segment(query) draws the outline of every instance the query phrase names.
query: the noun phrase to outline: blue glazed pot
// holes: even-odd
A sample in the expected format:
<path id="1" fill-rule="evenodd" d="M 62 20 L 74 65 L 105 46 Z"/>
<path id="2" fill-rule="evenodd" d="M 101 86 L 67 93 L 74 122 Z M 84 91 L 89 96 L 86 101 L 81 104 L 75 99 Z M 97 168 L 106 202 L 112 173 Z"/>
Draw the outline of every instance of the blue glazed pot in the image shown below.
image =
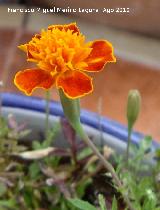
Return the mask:
<path id="1" fill-rule="evenodd" d="M 89 127 L 93 130 L 100 132 L 99 129 L 100 127 L 103 132 L 103 136 L 107 135 L 107 139 L 106 142 L 111 141 L 108 143 L 115 146 L 112 147 L 117 147 L 123 145 L 123 149 L 121 149 L 121 153 L 125 149 L 127 141 L 127 128 L 119 123 L 109 119 L 105 117 L 101 117 L 101 120 L 99 120 L 99 116 L 95 113 L 86 110 L 82 110 L 81 113 L 81 121 L 85 126 Z M 45 105 L 46 103 L 44 99 L 42 99 L 34 97 L 29 97 L 22 95 L 15 94 L 9 93 L 2 93 L 1 95 L 2 103 L 2 107 L 9 107 L 18 110 L 22 110 L 23 114 L 25 110 L 25 112 L 30 111 L 31 115 L 35 113 L 40 113 L 44 115 L 45 109 Z M 51 101 L 50 104 L 50 116 L 63 117 L 63 111 L 60 103 L 55 101 Z M 132 143 L 138 145 L 140 140 L 144 137 L 144 135 L 138 132 L 133 132 L 131 137 Z M 157 142 L 153 141 L 153 150 L 156 150 L 154 149 L 160 146 Z M 111 140 L 107 140 L 110 136 Z"/>

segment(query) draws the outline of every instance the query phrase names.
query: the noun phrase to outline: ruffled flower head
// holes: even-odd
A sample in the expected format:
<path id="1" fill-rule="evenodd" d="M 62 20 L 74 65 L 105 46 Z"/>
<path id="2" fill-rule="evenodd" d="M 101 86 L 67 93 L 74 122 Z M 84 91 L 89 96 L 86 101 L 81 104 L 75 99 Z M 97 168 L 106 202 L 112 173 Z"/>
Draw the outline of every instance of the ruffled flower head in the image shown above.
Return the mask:
<path id="1" fill-rule="evenodd" d="M 27 53 L 27 61 L 35 62 L 37 67 L 32 69 L 26 69 L 18 72 L 15 76 L 14 82 L 17 87 L 27 95 L 31 95 L 34 89 L 39 88 L 49 89 L 53 86 L 56 86 L 58 89 L 61 88 L 66 96 L 73 99 L 78 98 L 87 94 L 91 93 L 93 90 L 92 78 L 85 73 L 90 72 L 98 72 L 103 69 L 104 65 L 108 62 L 115 62 L 116 60 L 113 54 L 113 48 L 111 43 L 105 40 L 98 40 L 91 42 L 85 42 L 85 36 L 81 34 L 78 28 L 75 23 L 72 23 L 67 25 L 53 25 L 49 26 L 47 30 L 42 30 L 40 34 L 36 34 L 29 43 L 19 46 L 20 49 Z"/>

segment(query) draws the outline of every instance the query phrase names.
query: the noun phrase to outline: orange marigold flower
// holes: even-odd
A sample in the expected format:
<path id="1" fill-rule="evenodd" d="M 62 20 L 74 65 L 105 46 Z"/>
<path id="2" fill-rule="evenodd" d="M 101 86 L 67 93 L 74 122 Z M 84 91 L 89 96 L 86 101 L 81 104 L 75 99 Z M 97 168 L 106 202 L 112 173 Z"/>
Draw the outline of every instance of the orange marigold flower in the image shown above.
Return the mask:
<path id="1" fill-rule="evenodd" d="M 104 65 L 108 62 L 115 62 L 116 60 L 113 54 L 113 49 L 112 44 L 105 40 L 98 40 L 91 42 L 86 43 L 85 38 L 80 32 L 78 28 L 75 23 L 73 23 L 66 25 L 53 25 L 49 26 L 47 30 L 42 30 L 40 34 L 36 34 L 29 43 L 20 46 L 18 47 L 27 53 L 27 61 L 35 62 L 37 64 L 37 68 L 23 70 L 18 72 L 15 76 L 14 82 L 17 87 L 27 95 L 31 95 L 35 88 L 39 88 L 50 89 L 54 84 L 58 88 L 62 88 L 66 96 L 70 98 L 77 98 L 85 95 L 93 91 L 92 78 L 85 73 L 85 71 L 92 72 L 97 72 L 103 69 Z"/>

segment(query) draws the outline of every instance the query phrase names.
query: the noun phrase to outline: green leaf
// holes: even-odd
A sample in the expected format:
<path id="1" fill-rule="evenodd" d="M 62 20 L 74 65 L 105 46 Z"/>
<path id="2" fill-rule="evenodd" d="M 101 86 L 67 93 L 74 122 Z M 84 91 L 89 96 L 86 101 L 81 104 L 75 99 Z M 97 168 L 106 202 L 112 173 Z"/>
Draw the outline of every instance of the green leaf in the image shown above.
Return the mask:
<path id="1" fill-rule="evenodd" d="M 31 178 L 31 179 L 35 179 L 39 178 L 40 170 L 39 166 L 37 162 L 32 163 L 29 167 L 29 171 Z"/>
<path id="2" fill-rule="evenodd" d="M 27 136 L 31 133 L 31 129 L 26 129 L 24 130 L 19 132 L 18 134 L 18 138 L 23 138 Z"/>
<path id="3" fill-rule="evenodd" d="M 107 210 L 106 203 L 103 195 L 101 194 L 99 194 L 98 197 L 99 202 L 101 210 Z"/>
<path id="4" fill-rule="evenodd" d="M 55 122 L 54 125 L 49 131 L 48 129 L 47 139 L 45 139 L 45 140 L 42 144 L 42 148 L 45 148 L 53 145 L 54 139 L 55 141 L 56 136 L 60 130 L 61 128 L 61 127 L 59 120 L 56 124 Z"/>
<path id="5" fill-rule="evenodd" d="M 157 148 L 156 151 L 156 157 L 159 158 L 160 158 L 160 148 Z"/>
<path id="6" fill-rule="evenodd" d="M 9 199 L 11 200 L 1 200 L 0 203 L 0 207 L 10 209 L 14 210 L 13 209 L 13 207 L 14 209 L 16 204 L 14 199 Z M 4 209 L 3 208 L 3 210 L 4 210 Z"/>
<path id="7" fill-rule="evenodd" d="M 79 151 L 78 155 L 77 159 L 78 157 L 78 160 L 81 160 L 87 157 L 88 156 L 93 154 L 93 152 L 91 148 L 87 147 L 85 148 L 81 151 Z"/>
<path id="8" fill-rule="evenodd" d="M 92 179 L 86 179 L 85 181 L 81 182 L 76 186 L 76 190 L 77 196 L 81 198 L 83 195 L 84 197 L 84 195 L 86 191 L 87 186 L 91 184 L 92 183 Z"/>
<path id="9" fill-rule="evenodd" d="M 25 189 L 23 193 L 23 197 L 26 205 L 29 209 L 31 207 L 32 209 L 34 200 L 35 199 L 33 193 L 33 188 L 31 187 L 25 187 Z"/>
<path id="10" fill-rule="evenodd" d="M 76 198 L 77 199 L 69 199 L 69 202 L 74 206 L 81 210 L 97 210 L 94 206 L 89 203 L 89 202 L 81 200 Z"/>
<path id="11" fill-rule="evenodd" d="M 40 142 L 38 141 L 33 141 L 32 144 L 32 148 L 35 150 L 41 149 L 42 147 Z"/>
<path id="12" fill-rule="evenodd" d="M 7 191 L 7 188 L 5 184 L 4 183 L 0 183 L 0 197 L 4 195 Z"/>
<path id="13" fill-rule="evenodd" d="M 117 201 L 115 197 L 115 195 L 112 202 L 112 209 L 110 210 L 118 210 L 118 206 Z"/>
<path id="14" fill-rule="evenodd" d="M 1 127 L 0 132 L 0 138 L 3 138 L 8 135 L 9 131 L 8 125 L 6 119 L 2 117 L 0 117 L 0 129 Z"/>
<path id="15" fill-rule="evenodd" d="M 151 148 L 152 141 L 152 137 L 151 136 L 147 136 L 141 141 L 140 142 L 140 150 L 145 151 Z"/>

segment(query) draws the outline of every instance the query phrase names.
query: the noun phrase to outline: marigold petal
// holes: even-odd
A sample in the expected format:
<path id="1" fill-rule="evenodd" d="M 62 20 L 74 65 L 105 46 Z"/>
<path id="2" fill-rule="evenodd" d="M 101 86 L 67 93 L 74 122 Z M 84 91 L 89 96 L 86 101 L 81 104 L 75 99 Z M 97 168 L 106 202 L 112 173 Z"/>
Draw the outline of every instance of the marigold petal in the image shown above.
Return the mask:
<path id="1" fill-rule="evenodd" d="M 27 52 L 27 44 L 21 44 L 23 45 L 19 45 L 18 48 L 25 52 Z"/>
<path id="2" fill-rule="evenodd" d="M 35 36 L 34 37 L 38 39 L 41 39 L 41 35 L 39 34 L 35 34 Z"/>
<path id="3" fill-rule="evenodd" d="M 107 62 L 116 62 L 116 59 L 113 54 L 113 48 L 111 43 L 107 41 L 103 40 L 99 40 L 92 42 L 90 47 L 93 48 L 90 54 L 84 61 L 85 62 L 89 65 L 88 66 L 87 68 L 86 66 L 84 70 L 92 72 L 94 72 L 102 70 L 104 66 Z"/>
<path id="4" fill-rule="evenodd" d="M 17 87 L 19 89 L 25 93 L 27 95 L 31 95 L 34 89 L 36 88 L 40 88 L 49 89 L 54 84 L 55 80 L 55 75 L 54 77 L 50 74 L 43 70 L 39 69 L 25 69 L 27 70 L 20 71 L 16 74 L 14 79 L 14 83 Z"/>
<path id="5" fill-rule="evenodd" d="M 39 55 L 39 51 L 37 47 L 32 44 L 27 44 L 27 58 L 30 60 L 34 59 L 32 60 L 36 59 L 37 55 L 38 53 Z"/>
<path id="6" fill-rule="evenodd" d="M 84 73 L 80 72 L 82 71 L 72 70 L 68 70 L 59 76 L 56 81 L 56 84 L 58 88 L 62 88 L 66 96 L 73 99 L 81 97 L 92 92 L 93 90 L 92 80 L 89 76 Z"/>
<path id="7" fill-rule="evenodd" d="M 79 29 L 76 24 L 77 23 L 69 23 L 71 24 L 61 25 L 52 25 L 48 27 L 48 30 L 50 30 L 58 28 L 59 30 L 63 30 L 64 28 L 65 31 L 72 30 L 74 34 L 75 33 L 79 34 L 80 33 Z"/>

